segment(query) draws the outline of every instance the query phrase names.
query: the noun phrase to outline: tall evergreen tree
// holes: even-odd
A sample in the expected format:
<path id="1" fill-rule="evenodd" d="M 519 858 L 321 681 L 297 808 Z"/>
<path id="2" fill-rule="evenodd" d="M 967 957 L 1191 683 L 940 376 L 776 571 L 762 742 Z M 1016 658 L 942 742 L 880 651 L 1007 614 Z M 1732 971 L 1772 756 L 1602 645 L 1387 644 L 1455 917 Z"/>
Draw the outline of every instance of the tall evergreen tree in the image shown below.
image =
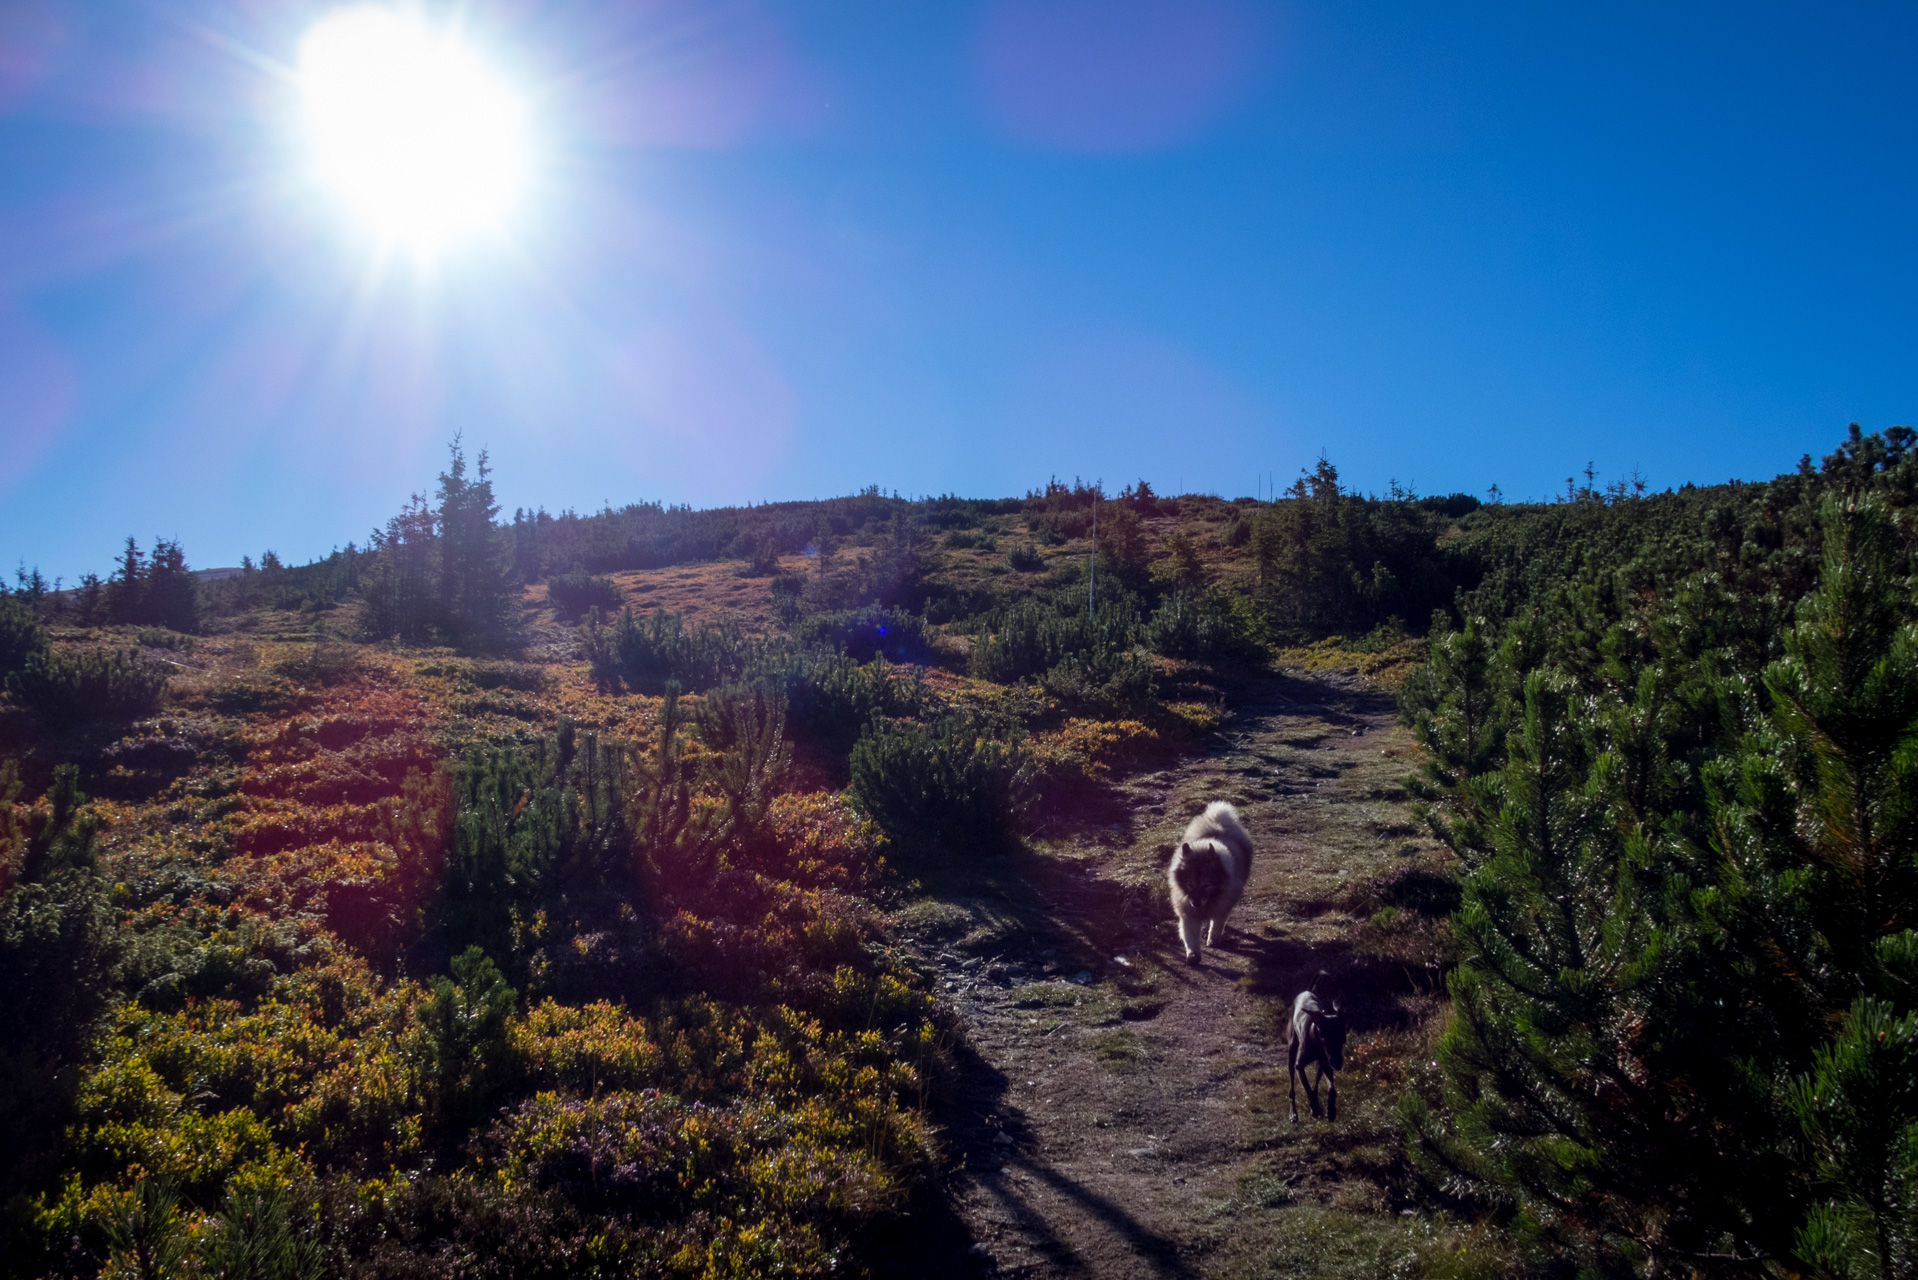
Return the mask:
<path id="1" fill-rule="evenodd" d="M 450 447 L 450 462 L 438 483 L 439 585 L 440 602 L 445 625 L 458 635 L 476 638 L 496 638 L 509 623 L 510 586 L 508 548 L 495 520 L 498 510 L 491 485 L 489 459 L 482 449 L 473 476 L 469 476 L 460 439 L 456 436 Z"/>
<path id="2" fill-rule="evenodd" d="M 146 621 L 184 633 L 197 632 L 199 624 L 198 590 L 178 541 L 156 539 L 147 569 L 142 612 Z"/>
<path id="3" fill-rule="evenodd" d="M 365 607 L 361 624 L 368 637 L 423 644 L 433 638 L 439 621 L 439 596 L 436 579 L 436 519 L 423 494 L 415 494 L 403 510 L 370 536 L 371 563 L 360 584 Z M 269 551 L 262 576 L 269 585 L 277 575 L 277 560 Z"/>
<path id="4" fill-rule="evenodd" d="M 114 623 L 125 625 L 145 622 L 147 562 L 134 537 L 129 534 L 124 548 L 108 581 L 106 592 L 106 608 L 109 619 Z"/>
<path id="5" fill-rule="evenodd" d="M 96 573 L 90 572 L 82 576 L 73 596 L 72 609 L 74 620 L 81 626 L 99 625 L 108 619 L 109 588 Z"/>

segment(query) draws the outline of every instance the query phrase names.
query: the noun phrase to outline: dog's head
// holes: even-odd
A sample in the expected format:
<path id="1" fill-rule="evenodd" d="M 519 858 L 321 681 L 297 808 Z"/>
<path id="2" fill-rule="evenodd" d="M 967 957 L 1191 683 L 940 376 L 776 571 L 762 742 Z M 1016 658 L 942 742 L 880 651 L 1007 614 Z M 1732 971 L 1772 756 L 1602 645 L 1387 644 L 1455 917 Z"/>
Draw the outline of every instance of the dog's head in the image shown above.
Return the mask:
<path id="1" fill-rule="evenodd" d="M 1333 1002 L 1327 1012 L 1321 1014 L 1318 1021 L 1329 1064 L 1334 1071 L 1342 1070 L 1346 1026 L 1340 1008 Z"/>
<path id="2" fill-rule="evenodd" d="M 1307 989 L 1318 999 L 1320 1011 L 1315 1018 L 1331 1068 L 1336 1071 L 1341 1069 L 1346 1027 L 1338 1001 L 1331 994 L 1332 982 L 1326 970 L 1319 970 Z"/>
<path id="3" fill-rule="evenodd" d="M 1211 856 L 1209 849 L 1196 853 L 1189 844 L 1182 843 L 1174 859 L 1173 876 L 1182 892 L 1195 903 L 1203 907 L 1209 904 L 1223 888 L 1225 875 L 1217 857 Z"/>

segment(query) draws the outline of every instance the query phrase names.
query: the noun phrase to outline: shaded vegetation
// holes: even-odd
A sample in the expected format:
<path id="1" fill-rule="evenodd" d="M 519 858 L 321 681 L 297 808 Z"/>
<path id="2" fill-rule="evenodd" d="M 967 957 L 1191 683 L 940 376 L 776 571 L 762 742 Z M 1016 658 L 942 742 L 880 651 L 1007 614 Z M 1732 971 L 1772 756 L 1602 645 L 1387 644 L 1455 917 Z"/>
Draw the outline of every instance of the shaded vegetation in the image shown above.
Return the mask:
<path id="1" fill-rule="evenodd" d="M 1510 559 L 1465 601 L 1466 625 L 1435 621 L 1428 670 L 1405 689 L 1404 710 L 1430 752 L 1422 780 L 1434 826 L 1467 868 L 1456 927 L 1464 957 L 1450 984 L 1455 1011 L 1439 1052 L 1448 1083 L 1441 1105 L 1407 1101 L 1417 1157 L 1446 1191 L 1502 1209 L 1600 1272 L 1760 1274 L 1803 1265 L 1827 1275 L 1903 1275 L 1910 1252 L 1907 1079 L 1895 1070 L 1915 992 L 1897 976 L 1918 907 L 1917 662 L 1909 546 L 1909 432 L 1854 438 L 1817 472 L 1721 492 L 1708 504 L 1687 493 L 1587 538 L 1559 581 L 1512 593 L 1577 513 L 1551 511 L 1527 531 L 1528 568 Z M 1876 1146 L 1840 1136 L 1865 1113 L 1879 1117 Z"/>

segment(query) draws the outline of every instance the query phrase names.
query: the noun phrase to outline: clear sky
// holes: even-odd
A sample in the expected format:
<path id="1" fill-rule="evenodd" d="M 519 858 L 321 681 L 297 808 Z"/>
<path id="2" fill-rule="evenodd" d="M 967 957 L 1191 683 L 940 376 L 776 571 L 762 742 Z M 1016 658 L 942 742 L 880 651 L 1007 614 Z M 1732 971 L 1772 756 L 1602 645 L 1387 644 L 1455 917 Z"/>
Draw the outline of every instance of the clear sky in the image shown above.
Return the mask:
<path id="1" fill-rule="evenodd" d="M 1353 0 L 988 0 L 984 3 L 487 0 L 420 8 L 419 21 L 458 40 L 523 107 L 527 173 L 510 217 L 433 255 L 382 250 L 370 225 L 315 176 L 298 60 L 303 36 L 337 6 L 269 0 L 0 0 L 0 555 L 67 576 L 104 569 L 124 535 L 179 537 L 197 567 L 272 548 L 301 561 L 364 534 L 434 478 L 453 432 L 490 451 L 504 505 L 589 508 L 645 499 L 697 505 L 833 495 L 859 488 L 1001 496 L 1071 476 L 1240 495 L 1327 455 L 1357 487 L 1547 495 L 1590 460 L 1604 483 L 1638 468 L 1653 485 L 1768 476 L 1830 448 L 1853 419 L 1871 429 L 1917 420 L 1918 7 L 1898 5 L 1382 5 Z"/>

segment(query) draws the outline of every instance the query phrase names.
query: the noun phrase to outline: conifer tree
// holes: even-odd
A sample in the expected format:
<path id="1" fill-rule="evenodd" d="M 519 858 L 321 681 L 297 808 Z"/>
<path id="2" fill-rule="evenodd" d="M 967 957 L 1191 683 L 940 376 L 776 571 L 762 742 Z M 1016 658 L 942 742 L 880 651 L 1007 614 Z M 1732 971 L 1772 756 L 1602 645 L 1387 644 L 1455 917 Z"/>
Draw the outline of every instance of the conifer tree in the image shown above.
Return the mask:
<path id="1" fill-rule="evenodd" d="M 178 541 L 156 539 L 148 565 L 141 610 L 145 620 L 178 632 L 191 634 L 198 630 L 199 620 L 198 590 Z"/>
<path id="2" fill-rule="evenodd" d="M 10 760 L 0 767 L 0 862 L 19 875 L 9 888 L 5 872 L 0 872 L 0 1025 L 8 1029 L 0 1038 L 0 1132 L 7 1134 L 7 1159 L 0 1162 L 0 1196 L 19 1190 L 44 1171 L 38 1163 L 60 1132 L 99 1019 L 111 999 L 119 939 L 106 889 L 94 869 L 98 823 L 78 789 L 78 770 L 71 765 L 58 766 L 47 801 L 21 813 L 19 774 Z"/>
<path id="3" fill-rule="evenodd" d="M 1400 712 L 1426 751 L 1419 776 L 1407 782 L 1417 796 L 1434 805 L 1423 812 L 1434 833 L 1464 859 L 1473 860 L 1486 849 L 1481 829 L 1486 815 L 1497 810 L 1493 776 L 1503 764 L 1505 740 L 1511 709 L 1496 666 L 1497 653 L 1479 618 L 1468 616 L 1462 629 L 1453 630 L 1448 614 L 1435 612 L 1428 643 L 1428 662 L 1409 677 L 1400 695 Z"/>
<path id="4" fill-rule="evenodd" d="M 0 589 L 0 682 L 23 667 L 29 657 L 45 650 L 47 642 L 44 630 L 28 604 L 16 595 Z"/>
<path id="5" fill-rule="evenodd" d="M 57 586 L 51 588 L 37 566 L 29 570 L 22 561 L 16 572 L 16 587 L 14 595 L 28 606 L 37 617 L 50 617 L 58 602 Z"/>
<path id="6" fill-rule="evenodd" d="M 106 593 L 106 606 L 108 617 L 113 623 L 127 625 L 145 622 L 147 557 L 140 550 L 134 537 L 129 535 L 115 569 L 108 581 Z"/>
<path id="7" fill-rule="evenodd" d="M 457 435 L 451 445 L 448 469 L 440 475 L 438 488 L 439 584 L 440 605 L 445 625 L 456 633 L 477 638 L 497 638 L 509 623 L 509 580 L 507 548 L 494 520 L 498 513 L 490 479 L 490 466 L 485 450 L 480 453 L 474 475 L 469 478 L 461 441 Z"/>
<path id="8" fill-rule="evenodd" d="M 1468 875 L 1456 925 L 1466 958 L 1451 980 L 1456 1010 L 1439 1052 L 1448 1080 L 1446 1116 L 1406 1103 L 1417 1158 L 1454 1189 L 1505 1198 L 1604 1272 L 1753 1274 L 1800 1260 L 1829 1276 L 1909 1274 L 1913 1169 L 1900 1134 L 1918 1134 L 1902 1049 L 1918 976 L 1918 639 L 1907 585 L 1895 575 L 1889 519 L 1869 500 L 1826 507 L 1823 573 L 1761 681 L 1739 672 L 1735 630 L 1712 621 L 1728 597 L 1695 582 L 1652 624 L 1625 619 L 1559 648 L 1582 678 L 1546 669 L 1529 675 L 1494 786 L 1474 796 L 1458 690 L 1485 684 L 1478 650 L 1437 636 L 1427 693 L 1413 705 L 1438 756 L 1428 782 L 1477 815 L 1486 855 Z"/>
<path id="9" fill-rule="evenodd" d="M 74 620 L 81 626 L 91 626 L 98 625 L 106 620 L 108 615 L 108 587 L 96 574 L 90 572 L 83 575 L 75 592 L 73 603 Z"/>
<path id="10" fill-rule="evenodd" d="M 362 626 L 370 638 L 422 643 L 432 638 L 438 621 L 439 598 L 435 577 L 435 518 L 423 494 L 415 494 L 400 513 L 370 535 L 371 564 L 362 577 L 361 590 L 365 605 Z M 269 551 L 262 577 L 271 584 L 278 564 Z"/>
<path id="11" fill-rule="evenodd" d="M 1797 1257 L 1827 1280 L 1889 1280 L 1918 1274 L 1918 1011 L 1899 1015 L 1888 1001 L 1864 997 L 1855 1003 L 1838 1038 L 1818 1053 L 1813 1069 L 1793 1084 L 1790 1101 L 1805 1134 L 1821 1199 L 1811 1208 L 1797 1237 Z"/>
<path id="12" fill-rule="evenodd" d="M 1766 824 L 1782 844 L 1774 846 L 1791 868 L 1813 871 L 1819 876 L 1817 922 L 1841 969 L 1862 983 L 1877 971 L 1876 941 L 1903 927 L 1918 925 L 1918 639 L 1909 587 L 1891 575 L 1893 526 L 1877 503 L 1827 504 L 1825 512 L 1825 567 L 1820 588 L 1801 605 L 1799 623 L 1785 638 L 1786 656 L 1765 672 L 1781 759 L 1789 772 L 1793 822 Z"/>

